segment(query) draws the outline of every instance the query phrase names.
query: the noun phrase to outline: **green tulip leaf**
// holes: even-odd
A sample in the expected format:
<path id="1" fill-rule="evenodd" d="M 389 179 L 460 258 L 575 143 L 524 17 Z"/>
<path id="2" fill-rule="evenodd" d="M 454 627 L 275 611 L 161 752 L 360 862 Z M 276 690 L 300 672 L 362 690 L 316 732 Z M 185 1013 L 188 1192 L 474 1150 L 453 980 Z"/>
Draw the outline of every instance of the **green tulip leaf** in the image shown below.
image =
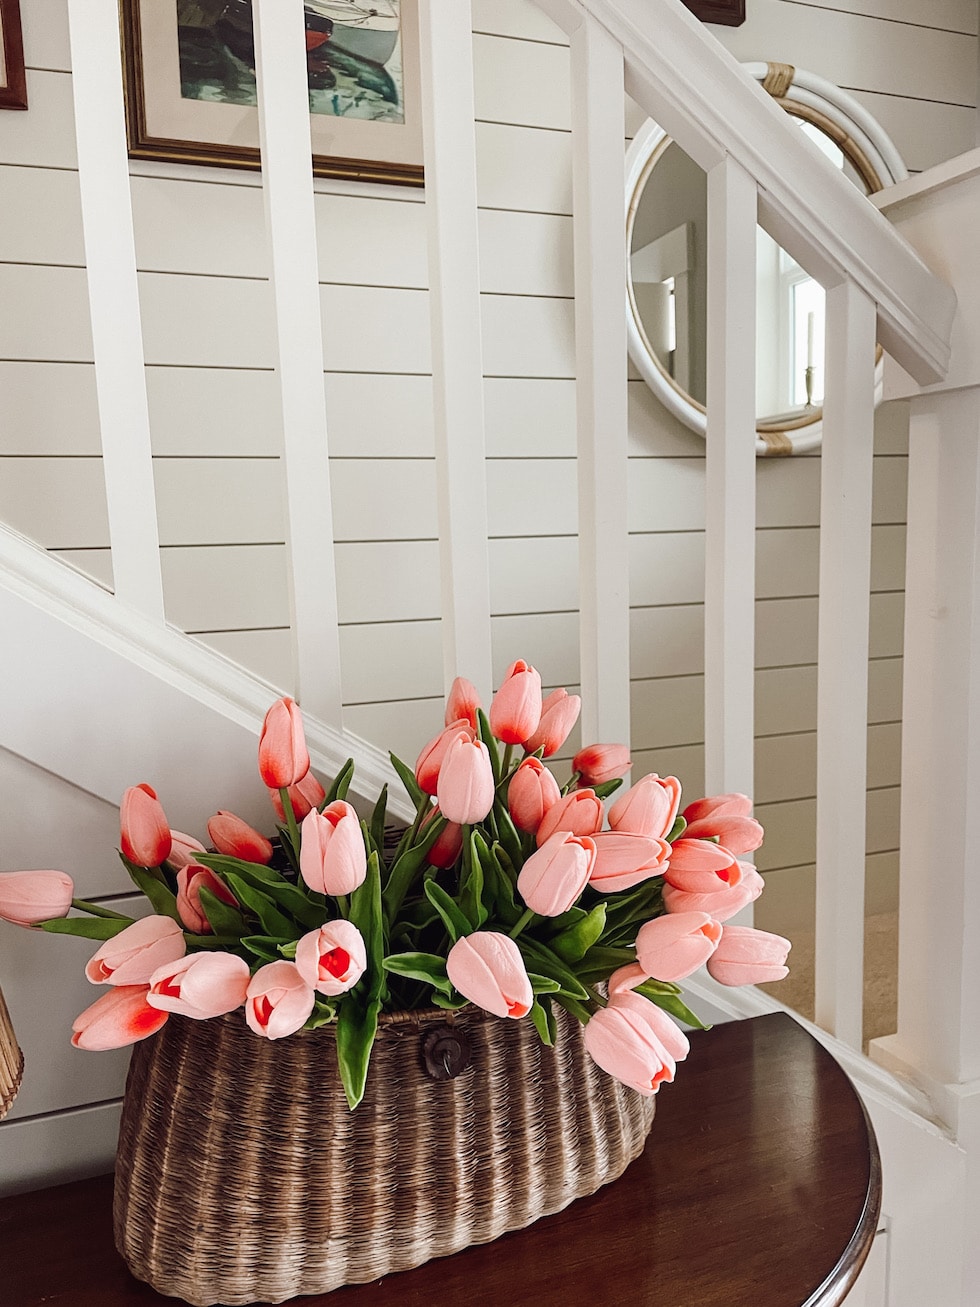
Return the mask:
<path id="1" fill-rule="evenodd" d="M 168 917 L 178 922 L 182 921 L 177 908 L 176 896 L 171 888 L 157 877 L 152 870 L 141 868 L 128 862 L 123 858 L 132 879 L 148 899 L 156 914 Z"/>
<path id="2" fill-rule="evenodd" d="M 598 798 L 605 799 L 617 791 L 623 785 L 623 778 L 620 777 L 595 785 L 591 787 Z"/>
<path id="3" fill-rule="evenodd" d="M 261 933 L 282 940 L 297 938 L 302 931 L 293 920 L 283 914 L 269 895 L 255 888 L 239 875 L 228 870 L 223 874 L 223 879 L 241 906 L 256 916 L 261 927 Z"/>
<path id="4" fill-rule="evenodd" d="M 444 923 L 453 943 L 465 936 L 474 933 L 476 928 L 468 918 L 458 903 L 434 880 L 430 880 L 425 883 L 424 892 L 438 912 Z"/>
<path id="5" fill-rule="evenodd" d="M 350 1109 L 354 1110 L 363 1098 L 373 1045 L 377 1029 L 380 1006 L 378 1001 L 363 1003 L 360 996 L 350 993 L 339 1007 L 336 1031 L 336 1044 L 339 1072 Z"/>
<path id="6" fill-rule="evenodd" d="M 561 991 L 562 986 L 560 981 L 551 977 L 543 976 L 537 974 L 529 971 L 528 976 L 532 989 L 532 993 L 536 995 L 557 993 Z"/>
<path id="7" fill-rule="evenodd" d="M 532 1005 L 529 1014 L 542 1042 L 549 1047 L 553 1047 L 557 1037 L 557 1024 L 551 1003 L 547 999 L 544 1004 L 536 1000 Z"/>
<path id="8" fill-rule="evenodd" d="M 672 843 L 681 837 L 686 829 L 687 823 L 685 819 L 682 815 L 678 815 L 670 831 L 666 837 L 668 843 Z"/>
<path id="9" fill-rule="evenodd" d="M 428 852 L 445 828 L 446 820 L 441 815 L 428 822 L 420 842 L 405 850 L 394 862 L 388 874 L 382 897 L 385 913 L 389 923 L 394 921 L 406 896 L 420 873 L 428 864 Z"/>
<path id="10" fill-rule="evenodd" d="M 201 906 L 214 934 L 241 937 L 246 929 L 244 918 L 238 910 L 220 899 L 206 887 L 202 886 L 199 892 Z"/>
<path id="11" fill-rule="evenodd" d="M 443 1009 L 451 1011 L 456 1011 L 460 1010 L 468 1005 L 469 1000 L 462 996 L 450 997 L 435 990 L 431 996 L 431 1000 L 434 1006 Z"/>
<path id="12" fill-rule="evenodd" d="M 74 918 L 65 917 L 52 919 L 36 923 L 37 927 L 49 933 L 72 935 L 93 940 L 105 941 L 113 938 L 134 922 L 127 918 L 80 917 Z"/>
<path id="13" fill-rule="evenodd" d="M 274 868 L 244 861 L 219 854 L 199 854 L 198 860 L 224 879 L 230 871 L 271 899 L 285 912 L 310 929 L 319 928 L 329 915 L 324 906 L 323 896 L 314 896 L 304 885 L 294 884 Z"/>
<path id="14" fill-rule="evenodd" d="M 485 882 L 483 865 L 476 842 L 476 833 L 470 830 L 469 837 L 464 843 L 464 871 L 460 885 L 460 907 L 468 919 L 477 923 L 477 928 L 481 927 L 488 919 L 490 915 L 484 903 L 484 894 Z"/>
<path id="15" fill-rule="evenodd" d="M 666 994 L 653 989 L 647 983 L 637 987 L 636 992 L 647 998 L 657 1006 L 681 1022 L 695 1029 L 706 1030 L 712 1027 L 703 1023 L 686 1005 L 676 994 Z"/>
<path id="16" fill-rule="evenodd" d="M 587 1024 L 593 1014 L 592 1010 L 584 1004 L 563 994 L 556 994 L 552 1000 L 583 1024 Z"/>
<path id="17" fill-rule="evenodd" d="M 325 807 L 338 800 L 346 800 L 354 774 L 355 768 L 353 760 L 349 758 L 345 763 L 326 792 L 325 797 L 318 808 L 322 812 Z"/>
<path id="18" fill-rule="evenodd" d="M 516 941 L 529 970 L 559 982 L 561 994 L 580 1001 L 588 1001 L 589 994 L 575 973 L 549 948 L 522 935 Z"/>
<path id="19" fill-rule="evenodd" d="M 382 788 L 378 799 L 373 810 L 370 823 L 370 832 L 375 848 L 381 853 L 384 847 L 385 833 L 385 823 L 387 808 L 388 787 L 386 783 Z"/>
<path id="20" fill-rule="evenodd" d="M 429 798 L 420 787 L 413 771 L 393 753 L 388 753 L 392 765 L 416 809 L 428 802 Z"/>
<path id="21" fill-rule="evenodd" d="M 452 994 L 452 986 L 446 971 L 446 959 L 438 955 L 420 952 L 408 952 L 390 955 L 383 960 L 385 970 L 404 977 L 429 984 L 448 995 Z"/>
<path id="22" fill-rule="evenodd" d="M 477 732 L 479 740 L 487 747 L 490 759 L 495 787 L 500 783 L 502 776 L 498 743 L 492 734 L 488 719 L 483 709 L 477 709 Z"/>
<path id="23" fill-rule="evenodd" d="M 564 960 L 571 963 L 580 962 L 596 944 L 604 930 L 607 910 L 605 902 L 600 902 L 590 912 L 549 940 L 549 946 Z"/>

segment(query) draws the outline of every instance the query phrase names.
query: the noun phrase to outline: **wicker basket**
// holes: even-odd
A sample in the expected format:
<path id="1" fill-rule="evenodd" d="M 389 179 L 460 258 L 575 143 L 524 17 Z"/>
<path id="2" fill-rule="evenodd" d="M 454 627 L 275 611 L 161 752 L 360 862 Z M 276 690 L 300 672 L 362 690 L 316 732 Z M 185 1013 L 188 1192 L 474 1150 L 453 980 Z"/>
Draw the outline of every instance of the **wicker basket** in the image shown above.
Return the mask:
<path id="1" fill-rule="evenodd" d="M 4 1117 L 9 1110 L 18 1091 L 23 1074 L 24 1058 L 18 1044 L 2 993 L 0 990 L 0 1120 Z"/>
<path id="2" fill-rule="evenodd" d="M 364 1100 L 354 1113 L 348 1110 L 337 1073 L 333 1029 L 305 1032 L 274 1043 L 253 1036 L 239 1013 L 202 1023 L 174 1016 L 157 1036 L 135 1047 L 125 1098 L 116 1168 L 115 1236 L 118 1249 L 137 1278 L 196 1305 L 274 1302 L 374 1279 L 497 1237 L 555 1212 L 617 1177 L 642 1150 L 653 1118 L 654 1103 L 601 1073 L 585 1052 L 580 1023 L 560 1012 L 557 1048 L 543 1048 L 530 1021 L 499 1020 L 469 1008 L 449 1019 L 444 1011 L 382 1017 Z"/>

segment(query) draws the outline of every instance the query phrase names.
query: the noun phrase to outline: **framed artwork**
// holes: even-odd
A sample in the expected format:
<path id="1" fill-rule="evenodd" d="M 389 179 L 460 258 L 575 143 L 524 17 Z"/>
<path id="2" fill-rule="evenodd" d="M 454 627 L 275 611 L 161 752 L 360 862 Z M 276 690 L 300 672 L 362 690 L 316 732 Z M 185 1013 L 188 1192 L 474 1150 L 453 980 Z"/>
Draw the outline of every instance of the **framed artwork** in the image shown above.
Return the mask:
<path id="1" fill-rule="evenodd" d="M 684 4 L 700 19 L 704 22 L 733 26 L 739 26 L 745 22 L 745 0 L 683 0 Z"/>
<path id="2" fill-rule="evenodd" d="M 260 166 L 251 0 L 121 0 L 129 150 L 132 157 L 255 169 Z M 417 0 L 304 0 L 314 172 L 318 175 L 414 185 L 422 185 L 421 99 Z"/>
<path id="3" fill-rule="evenodd" d="M 0 0 L 0 108 L 27 109 L 27 95 L 19 0 Z"/>

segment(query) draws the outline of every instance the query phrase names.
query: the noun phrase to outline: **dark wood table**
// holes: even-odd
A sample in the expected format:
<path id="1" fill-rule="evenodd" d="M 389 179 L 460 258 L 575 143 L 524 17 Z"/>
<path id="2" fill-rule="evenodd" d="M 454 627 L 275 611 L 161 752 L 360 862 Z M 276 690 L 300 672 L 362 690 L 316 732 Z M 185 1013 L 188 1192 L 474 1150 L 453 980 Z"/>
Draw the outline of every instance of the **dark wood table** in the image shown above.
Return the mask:
<path id="1" fill-rule="evenodd" d="M 620 1180 L 527 1229 L 381 1281 L 295 1301 L 311 1307 L 457 1307 L 575 1307 L 625 1303 L 661 1307 L 837 1307 L 855 1280 L 874 1237 L 880 1206 L 881 1182 L 877 1146 L 861 1102 L 844 1073 L 827 1052 L 787 1015 L 777 1014 L 724 1025 L 692 1037 L 692 1051 L 675 1084 L 661 1089 L 650 1144 Z M 132 1307 L 175 1303 L 133 1279 L 112 1247 L 111 1177 L 105 1176 L 0 1201 L 0 1301 L 7 1307 Z"/>

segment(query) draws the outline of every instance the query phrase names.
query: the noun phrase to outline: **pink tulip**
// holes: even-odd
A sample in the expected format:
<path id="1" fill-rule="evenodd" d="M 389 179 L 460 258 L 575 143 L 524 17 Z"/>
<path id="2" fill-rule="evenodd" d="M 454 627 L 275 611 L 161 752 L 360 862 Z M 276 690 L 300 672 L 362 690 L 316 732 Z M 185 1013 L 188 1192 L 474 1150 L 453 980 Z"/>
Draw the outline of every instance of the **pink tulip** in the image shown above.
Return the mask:
<path id="1" fill-rule="evenodd" d="M 764 835 L 763 827 L 751 817 L 752 801 L 748 796 L 736 793 L 701 799 L 685 808 L 683 815 L 687 823 L 684 838 L 717 838 L 719 842 L 735 854 L 753 851 L 761 845 Z"/>
<path id="2" fill-rule="evenodd" d="M 298 705 L 290 697 L 283 697 L 272 705 L 265 716 L 258 748 L 258 764 L 261 777 L 266 786 L 273 789 L 288 788 L 298 783 L 310 769 L 310 759 L 306 744 L 301 714 Z"/>
<path id="3" fill-rule="evenodd" d="M 245 1021 L 256 1034 L 272 1039 L 284 1038 L 302 1028 L 314 1008 L 315 991 L 302 977 L 294 963 L 283 960 L 263 965 L 251 979 L 247 987 L 245 1005 Z"/>
<path id="4" fill-rule="evenodd" d="M 348 802 L 339 800 L 327 806 L 322 815 L 313 808 L 303 820 L 301 830 L 300 869 L 303 880 L 315 892 L 332 895 L 347 895 L 363 883 L 366 876 L 367 856 L 357 813 Z"/>
<path id="5" fill-rule="evenodd" d="M 462 719 L 475 731 L 477 726 L 477 713 L 481 706 L 480 696 L 471 681 L 461 677 L 455 677 L 446 703 L 445 723 L 447 727 Z"/>
<path id="6" fill-rule="evenodd" d="M 708 972 L 718 982 L 727 986 L 737 986 L 782 980 L 789 973 L 785 961 L 791 946 L 790 941 L 780 936 L 752 928 L 726 925 L 723 929 L 721 939 L 713 955 L 708 961 Z"/>
<path id="7" fill-rule="evenodd" d="M 714 893 L 724 886 L 735 888 L 741 879 L 741 866 L 728 849 L 710 841 L 683 838 L 674 842 L 669 851 L 670 862 L 665 874 L 667 882 L 678 889 L 691 893 Z"/>
<path id="8" fill-rule="evenodd" d="M 186 946 L 180 924 L 169 917 L 153 915 L 135 922 L 101 945 L 85 967 L 86 978 L 94 984 L 129 985 L 148 985 L 151 975 L 160 967 L 174 962 L 185 955 Z"/>
<path id="9" fill-rule="evenodd" d="M 603 893 L 610 893 L 629 888 L 665 871 L 671 847 L 664 840 L 620 831 L 598 832 L 594 837 L 597 858 L 590 877 L 592 888 Z"/>
<path id="10" fill-rule="evenodd" d="M 304 981 L 319 993 L 330 996 L 341 994 L 349 990 L 359 981 L 367 966 L 366 949 L 361 932 L 350 922 L 343 919 L 329 922 L 301 937 L 296 946 L 296 967 Z"/>
<path id="11" fill-rule="evenodd" d="M 506 935 L 489 931 L 478 931 L 457 941 L 447 955 L 447 973 L 452 984 L 460 993 L 481 1008 L 499 1017 L 521 1018 L 528 1013 L 533 1002 L 531 985 L 517 944 Z"/>
<path id="12" fill-rule="evenodd" d="M 436 839 L 426 855 L 430 864 L 441 869 L 448 869 L 455 864 L 462 850 L 462 828 L 457 822 L 447 822 L 441 833 Z M 430 821 L 441 815 L 438 808 L 434 808 L 424 819 L 421 827 L 423 831 Z"/>
<path id="13" fill-rule="evenodd" d="M 489 718 L 491 730 L 494 736 L 506 745 L 523 744 L 537 729 L 541 715 L 541 681 L 539 672 L 522 660 L 517 660 L 507 670 L 502 684 L 491 702 Z"/>
<path id="14" fill-rule="evenodd" d="M 210 869 L 195 863 L 189 863 L 177 871 L 177 910 L 181 921 L 188 932 L 201 935 L 214 933 L 201 904 L 200 892 L 203 887 L 224 903 L 237 907 L 238 903 L 231 891 Z"/>
<path id="15" fill-rule="evenodd" d="M 167 862 L 173 870 L 177 870 L 191 862 L 197 862 L 197 853 L 206 852 L 205 846 L 194 838 L 184 833 L 172 829 L 170 833 L 172 838 L 172 846 L 167 858 Z"/>
<path id="16" fill-rule="evenodd" d="M 166 860 L 171 850 L 172 836 L 163 810 L 153 789 L 145 783 L 125 790 L 120 807 L 121 842 L 122 853 L 132 863 L 141 867 L 157 867 Z"/>
<path id="17" fill-rule="evenodd" d="M 312 808 L 318 808 L 326 796 L 325 790 L 311 770 L 293 786 L 287 787 L 295 818 L 300 823 Z M 279 821 L 285 823 L 286 817 L 280 794 L 278 789 L 269 789 L 269 795 Z"/>
<path id="18" fill-rule="evenodd" d="M 654 772 L 643 777 L 611 805 L 609 812 L 609 824 L 612 829 L 666 839 L 675 822 L 681 795 L 681 784 L 675 777 L 661 778 Z"/>
<path id="19" fill-rule="evenodd" d="M 480 740 L 471 740 L 466 733 L 460 732 L 447 750 L 439 774 L 437 793 L 438 806 L 447 820 L 464 825 L 482 821 L 491 810 L 494 800 L 494 777 L 487 747 Z"/>
<path id="20" fill-rule="evenodd" d="M 689 1050 L 688 1040 L 668 1015 L 647 999 L 630 991 L 613 994 L 607 1006 L 594 1014 L 585 1027 L 585 1045 L 592 1058 L 605 1071 L 645 1096 L 655 1094 L 663 1082 L 673 1082 L 677 1062 L 685 1058 Z"/>
<path id="21" fill-rule="evenodd" d="M 70 909 L 74 893 L 73 879 L 64 872 L 53 870 L 15 871 L 0 873 L 0 919 L 26 927 L 48 919 L 65 917 Z"/>
<path id="22" fill-rule="evenodd" d="M 151 977 L 147 1002 L 156 1009 L 176 1013 L 196 1020 L 206 1020 L 235 1010 L 243 1005 L 250 978 L 247 961 L 233 954 L 208 950 L 187 955 L 174 963 L 158 968 Z"/>
<path id="23" fill-rule="evenodd" d="M 233 813 L 220 809 L 207 823 L 208 834 L 218 852 L 251 863 L 266 865 L 271 861 L 273 850 L 271 842 Z"/>
<path id="24" fill-rule="evenodd" d="M 607 982 L 607 988 L 609 996 L 630 991 L 651 978 L 648 972 L 638 963 L 627 964 L 619 968 L 611 974 Z"/>
<path id="25" fill-rule="evenodd" d="M 676 888 L 668 883 L 663 884 L 663 900 L 667 913 L 703 912 L 718 922 L 726 922 L 744 907 L 758 898 L 764 887 L 764 879 L 750 864 L 740 863 L 741 880 L 733 888 L 720 881 L 717 890 L 707 893 L 694 893 Z"/>
<path id="26" fill-rule="evenodd" d="M 593 835 L 601 829 L 604 817 L 603 803 L 590 788 L 572 793 L 558 800 L 547 810 L 538 827 L 536 834 L 536 841 L 539 848 L 559 829 L 577 835 Z"/>
<path id="27" fill-rule="evenodd" d="M 444 758 L 450 746 L 460 734 L 465 734 L 470 741 L 476 740 L 476 733 L 464 717 L 453 722 L 425 745 L 418 757 L 415 767 L 416 780 L 423 792 L 430 795 L 436 795 L 439 775 Z"/>
<path id="28" fill-rule="evenodd" d="M 636 941 L 637 961 L 648 976 L 666 982 L 678 981 L 690 975 L 706 962 L 716 948 L 722 932 L 722 926 L 704 912 L 681 912 L 656 918 L 644 924 L 638 933 Z"/>
<path id="29" fill-rule="evenodd" d="M 545 814 L 561 797 L 560 789 L 554 776 L 538 758 L 528 757 L 520 764 L 510 781 L 507 793 L 507 801 L 511 817 L 518 828 L 532 834 L 536 832 Z"/>
<path id="30" fill-rule="evenodd" d="M 79 1015 L 73 1023 L 72 1045 L 90 1051 L 100 1051 L 122 1047 L 142 1040 L 155 1033 L 167 1022 L 169 1014 L 153 1007 L 147 1002 L 148 985 L 121 985 L 110 989 Z"/>
<path id="31" fill-rule="evenodd" d="M 623 744 L 592 744 L 580 750 L 573 758 L 572 769 L 580 774 L 580 783 L 589 786 L 598 785 L 625 775 L 632 765 L 629 749 Z"/>
<path id="32" fill-rule="evenodd" d="M 569 694 L 562 688 L 553 691 L 542 703 L 540 720 L 535 731 L 523 744 L 529 754 L 543 748 L 543 757 L 550 757 L 564 744 L 579 717 L 581 706 L 581 697 Z"/>
<path id="33" fill-rule="evenodd" d="M 591 838 L 571 834 L 565 831 L 556 831 L 539 849 L 526 860 L 518 876 L 517 887 L 526 904 L 536 913 L 545 916 L 558 916 L 567 911 L 577 902 L 590 878 L 596 859 L 596 845 Z"/>

